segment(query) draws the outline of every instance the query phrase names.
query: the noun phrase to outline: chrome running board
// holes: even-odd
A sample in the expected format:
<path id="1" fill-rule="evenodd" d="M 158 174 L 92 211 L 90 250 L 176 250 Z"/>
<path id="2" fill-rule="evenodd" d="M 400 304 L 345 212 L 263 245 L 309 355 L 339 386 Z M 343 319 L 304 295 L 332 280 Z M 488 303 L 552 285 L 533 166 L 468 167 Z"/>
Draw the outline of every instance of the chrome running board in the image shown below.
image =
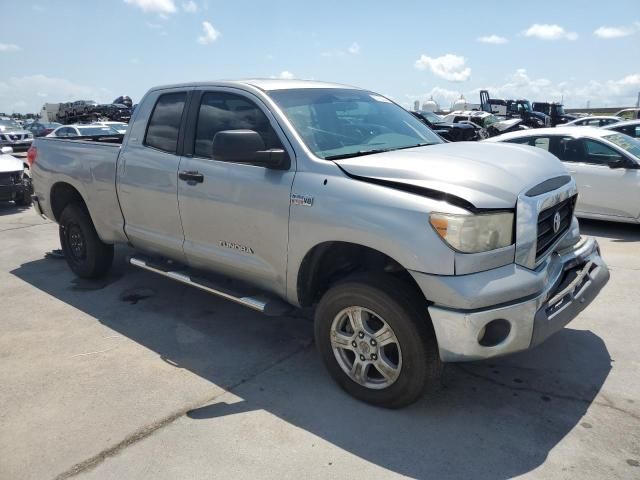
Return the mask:
<path id="1" fill-rule="evenodd" d="M 134 256 L 129 258 L 129 263 L 134 266 L 163 276 L 187 285 L 189 285 L 211 294 L 215 295 L 260 312 L 270 316 L 274 316 L 283 315 L 291 311 L 292 307 L 283 301 L 276 298 L 271 298 L 266 295 L 261 295 L 251 296 L 240 294 L 219 286 L 206 279 L 192 276 L 188 270 L 179 270 L 168 268 L 172 264 L 160 265 L 145 257 L 139 256 Z"/>

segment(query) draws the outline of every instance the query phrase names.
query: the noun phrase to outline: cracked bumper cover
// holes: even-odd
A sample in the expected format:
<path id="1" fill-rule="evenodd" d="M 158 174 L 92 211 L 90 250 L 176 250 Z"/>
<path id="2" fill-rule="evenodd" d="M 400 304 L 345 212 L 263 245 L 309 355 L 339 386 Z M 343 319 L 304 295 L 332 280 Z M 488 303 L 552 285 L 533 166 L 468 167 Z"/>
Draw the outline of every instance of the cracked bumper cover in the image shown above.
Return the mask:
<path id="1" fill-rule="evenodd" d="M 580 313 L 596 296 L 609 279 L 609 271 L 600 254 L 597 242 L 591 238 L 584 238 L 568 250 L 553 254 L 538 270 L 530 270 L 514 264 L 484 272 L 469 275 L 444 277 L 411 272 L 427 298 L 434 303 L 428 308 L 437 338 L 441 359 L 446 362 L 478 360 L 525 350 L 538 344 L 562 328 Z M 485 326 L 494 319 L 506 319 L 511 327 L 507 337 L 495 346 L 481 346 L 479 341 Z"/>

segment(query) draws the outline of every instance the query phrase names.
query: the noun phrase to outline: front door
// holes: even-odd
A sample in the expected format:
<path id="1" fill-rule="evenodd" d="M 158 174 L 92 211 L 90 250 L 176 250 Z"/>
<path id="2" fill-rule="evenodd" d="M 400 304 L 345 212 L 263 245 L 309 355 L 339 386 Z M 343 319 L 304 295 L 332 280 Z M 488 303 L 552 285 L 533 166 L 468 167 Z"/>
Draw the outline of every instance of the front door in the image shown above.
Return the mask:
<path id="1" fill-rule="evenodd" d="M 609 168 L 610 163 L 625 159 L 621 154 L 609 146 L 597 140 L 584 138 L 567 141 L 571 142 L 563 150 L 564 154 L 561 158 L 576 181 L 579 193 L 576 211 L 585 213 L 628 218 L 637 218 L 640 214 L 640 184 L 639 169 Z"/>
<path id="2" fill-rule="evenodd" d="M 179 168 L 184 179 L 179 181 L 178 192 L 180 213 L 185 236 L 184 251 L 190 266 L 205 268 L 247 281 L 281 295 L 285 293 L 290 194 L 295 171 L 295 161 L 287 141 L 275 120 L 259 99 L 235 89 L 221 88 L 217 90 L 205 89 L 195 92 L 189 114 L 189 123 L 194 126 L 185 138 L 185 154 Z M 290 170 L 275 170 L 249 163 L 233 163 L 216 159 L 212 154 L 213 137 L 221 130 L 256 130 L 264 140 L 265 148 L 284 148 L 291 157 L 292 163 Z"/>

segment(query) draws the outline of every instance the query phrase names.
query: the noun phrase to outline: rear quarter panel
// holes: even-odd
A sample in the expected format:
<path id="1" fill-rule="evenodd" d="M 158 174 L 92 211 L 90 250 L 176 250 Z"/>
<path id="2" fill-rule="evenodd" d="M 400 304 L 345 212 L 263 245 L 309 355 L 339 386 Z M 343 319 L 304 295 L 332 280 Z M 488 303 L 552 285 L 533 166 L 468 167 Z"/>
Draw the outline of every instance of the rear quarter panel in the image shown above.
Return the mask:
<path id="1" fill-rule="evenodd" d="M 121 145 L 70 140 L 45 137 L 34 140 L 34 145 L 37 149 L 37 159 L 32 168 L 32 175 L 35 193 L 38 197 L 45 215 L 51 219 L 56 221 L 51 204 L 51 195 L 53 187 L 61 181 L 74 187 L 85 201 L 99 237 L 106 243 L 127 242 L 123 229 L 124 221 L 118 202 L 115 185 L 117 162 Z"/>

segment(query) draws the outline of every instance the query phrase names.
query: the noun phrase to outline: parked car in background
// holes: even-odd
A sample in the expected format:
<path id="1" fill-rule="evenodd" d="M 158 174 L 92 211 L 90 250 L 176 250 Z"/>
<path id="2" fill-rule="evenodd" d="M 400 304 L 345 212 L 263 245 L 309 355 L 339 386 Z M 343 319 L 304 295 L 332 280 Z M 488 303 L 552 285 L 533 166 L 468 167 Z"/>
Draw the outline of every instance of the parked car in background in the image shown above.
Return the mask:
<path id="1" fill-rule="evenodd" d="M 54 104 L 46 104 L 43 108 L 49 121 L 53 120 L 52 116 L 55 116 L 55 119 L 62 123 L 66 122 L 68 118 L 72 115 L 72 102 L 63 102 L 58 104 L 57 110 Z"/>
<path id="2" fill-rule="evenodd" d="M 577 119 L 566 123 L 564 126 L 579 126 L 602 127 L 614 123 L 619 122 L 623 119 L 621 117 L 613 116 L 588 116 L 584 117 L 578 118 Z"/>
<path id="3" fill-rule="evenodd" d="M 534 111 L 529 100 L 523 99 L 507 99 L 507 100 L 491 98 L 487 90 L 480 90 L 480 107 L 482 111 L 493 114 L 497 116 L 508 120 L 516 118 L 522 120 L 521 124 L 530 128 L 541 128 L 551 126 L 551 120 L 549 116 L 544 113 Z"/>
<path id="4" fill-rule="evenodd" d="M 44 123 L 38 122 L 34 122 L 25 127 L 25 129 L 31 132 L 35 137 L 39 137 L 47 135 L 57 128 L 63 125 L 59 123 L 55 122 L 48 122 Z"/>
<path id="5" fill-rule="evenodd" d="M 121 145 L 43 137 L 29 150 L 34 176 L 36 211 L 59 223 L 60 241 L 70 269 L 83 279 L 105 276 L 112 265 L 115 244 L 129 244 L 138 251 L 128 260 L 131 265 L 198 288 L 267 314 L 280 315 L 295 307 L 315 307 L 315 342 L 327 369 L 340 386 L 360 400 L 395 409 L 415 401 L 427 387 L 438 383 L 443 362 L 476 360 L 529 349 L 565 326 L 594 299 L 610 276 L 594 239 L 581 237 L 573 212 L 577 186 L 558 159 L 538 149 L 474 142 L 446 143 L 413 115 L 381 95 L 366 90 L 322 82 L 276 79 L 184 84 L 154 88 L 145 95 Z"/>
<path id="6" fill-rule="evenodd" d="M 430 128 L 444 139 L 452 142 L 463 141 L 471 141 L 477 139 L 477 129 L 473 126 L 466 123 L 455 123 L 447 122 L 441 117 L 433 112 L 423 111 L 412 111 L 411 113 L 425 123 Z"/>
<path id="7" fill-rule="evenodd" d="M 115 104 L 120 104 L 124 105 L 130 109 L 133 105 L 132 99 L 128 96 L 124 95 L 126 96 L 120 96 L 115 99 L 112 103 Z"/>
<path id="8" fill-rule="evenodd" d="M 538 147 L 553 154 L 563 162 L 577 183 L 579 193 L 575 212 L 578 217 L 601 219 L 633 223 L 640 223 L 640 141 L 618 132 L 598 128 L 561 126 L 551 129 L 542 129 L 509 133 L 486 141 L 513 143 Z"/>
<path id="9" fill-rule="evenodd" d="M 555 126 L 569 122 L 577 119 L 578 117 L 574 115 L 566 113 L 562 104 L 554 102 L 533 102 L 531 106 L 535 112 L 540 112 L 545 114 L 550 117 L 551 126 Z"/>
<path id="10" fill-rule="evenodd" d="M 93 112 L 98 103 L 92 100 L 79 100 L 73 102 L 71 106 L 71 111 L 74 116 L 86 114 Z"/>
<path id="11" fill-rule="evenodd" d="M 640 120 L 631 120 L 627 121 L 622 121 L 607 125 L 601 128 L 618 132 L 623 133 L 630 136 L 634 138 L 640 138 Z"/>
<path id="12" fill-rule="evenodd" d="M 110 127 L 117 131 L 118 133 L 122 134 L 126 133 L 127 127 L 128 129 L 128 124 L 123 122 L 105 121 L 101 122 L 97 122 L 92 125 L 101 125 Z"/>
<path id="13" fill-rule="evenodd" d="M 78 124 L 74 125 L 68 125 L 59 127 L 45 137 L 66 137 L 64 138 L 83 136 L 102 136 L 119 135 L 119 132 L 110 126 L 99 124 L 89 124 L 85 125 Z"/>
<path id="14" fill-rule="evenodd" d="M 10 119 L 8 120 L 0 120 L 0 147 L 5 147 L 3 146 L 11 147 L 13 152 L 26 152 L 32 144 L 34 136 L 31 132 L 22 128 L 18 123 Z"/>
<path id="15" fill-rule="evenodd" d="M 108 118 L 113 121 L 128 121 L 131 116 L 131 108 L 123 104 L 103 104 L 95 107 L 93 111 L 98 114 L 102 117 Z"/>
<path id="16" fill-rule="evenodd" d="M 445 116 L 442 120 L 448 123 L 470 125 L 476 129 L 476 138 L 483 139 L 498 135 L 507 132 L 527 128 L 522 125 L 522 119 L 518 118 L 510 119 L 502 119 L 490 113 L 483 111 L 471 110 L 473 111 L 454 111 Z"/>
<path id="17" fill-rule="evenodd" d="M 14 201 L 16 205 L 23 206 L 30 205 L 32 190 L 31 179 L 25 166 L 23 161 L 10 154 L 13 153 L 12 147 L 2 146 L 0 149 L 0 201 Z"/>
<path id="18" fill-rule="evenodd" d="M 620 117 L 623 119 L 629 120 L 636 119 L 640 119 L 640 108 L 636 107 L 634 108 L 630 108 L 619 110 L 621 111 L 616 112 L 615 116 Z"/>

